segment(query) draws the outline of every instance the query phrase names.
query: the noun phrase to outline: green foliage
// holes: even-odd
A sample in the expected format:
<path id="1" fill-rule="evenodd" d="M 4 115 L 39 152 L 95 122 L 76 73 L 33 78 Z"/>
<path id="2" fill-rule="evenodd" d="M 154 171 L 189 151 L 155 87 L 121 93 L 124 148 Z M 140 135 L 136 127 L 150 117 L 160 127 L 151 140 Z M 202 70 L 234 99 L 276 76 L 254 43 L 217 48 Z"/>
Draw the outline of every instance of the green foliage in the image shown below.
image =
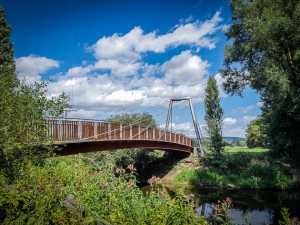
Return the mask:
<path id="1" fill-rule="evenodd" d="M 234 142 L 233 140 L 233 145 L 239 147 L 244 147 L 246 145 L 245 141 L 242 140 L 238 138 L 238 140 L 237 138 Z"/>
<path id="2" fill-rule="evenodd" d="M 13 54 L 14 54 L 13 47 L 13 43 L 9 43 L 10 36 L 11 30 L 11 26 L 6 22 L 4 10 L 2 6 L 0 6 L 0 54 L 0 67 L 5 67 L 10 71 L 14 72 L 15 68 L 15 64 Z"/>
<path id="3" fill-rule="evenodd" d="M 215 206 L 214 205 L 213 212 L 210 216 L 211 216 L 211 220 L 213 225 L 217 225 L 220 224 L 225 225 L 229 225 L 233 224 L 232 221 L 233 217 L 231 216 L 232 202 L 231 198 L 229 198 L 227 197 L 226 199 L 221 201 L 219 199 L 218 202 Z"/>
<path id="4" fill-rule="evenodd" d="M 165 189 L 159 186 L 160 178 L 151 178 L 152 189 L 145 197 L 134 182 L 136 182 L 132 165 L 125 169 L 116 167 L 113 162 L 115 158 L 110 154 L 103 154 L 101 159 L 81 157 L 83 156 L 55 158 L 47 160 L 43 167 L 35 166 L 29 163 L 15 184 L 1 190 L 0 195 L 0 224 L 23 224 L 28 223 L 51 224 L 94 224 L 98 223 L 107 224 L 208 224 L 203 217 L 196 216 L 191 197 L 178 193 L 176 197 L 171 199 Z M 69 196 L 74 196 L 73 200 L 69 200 Z"/>
<path id="5" fill-rule="evenodd" d="M 152 115 L 146 112 L 142 113 L 124 113 L 120 114 L 112 115 L 107 119 L 105 120 L 107 121 L 115 123 L 129 124 L 141 126 L 148 126 L 154 128 L 156 128 L 156 122 Z"/>
<path id="6" fill-rule="evenodd" d="M 284 221 L 279 220 L 279 225 L 300 225 L 300 222 L 297 217 L 290 218 L 290 213 L 289 213 L 287 208 L 282 208 L 281 213 L 283 217 Z"/>
<path id="7" fill-rule="evenodd" d="M 18 172 L 22 170 L 23 166 L 30 161 L 34 163 L 42 163 L 43 159 L 50 156 L 52 154 L 53 146 L 49 144 L 48 138 L 46 135 L 47 127 L 45 126 L 47 118 L 46 116 L 53 116 L 55 117 L 62 114 L 64 108 L 69 106 L 67 102 L 68 98 L 64 93 L 48 100 L 46 87 L 47 83 L 43 82 L 43 83 L 30 86 L 21 83 L 7 99 L 2 99 L 0 102 L 0 108 L 4 110 L 0 110 L 0 145 L 1 163 L 0 167 L 1 173 L 5 173 L 8 178 L 12 180 L 17 176 Z"/>
<path id="8" fill-rule="evenodd" d="M 218 89 L 216 81 L 214 77 L 210 76 L 208 79 L 207 83 L 207 87 L 205 89 L 205 98 L 204 102 L 205 108 L 205 119 L 207 126 L 207 132 L 209 137 L 208 142 L 208 150 L 210 151 L 218 157 L 219 157 L 224 150 L 224 146 L 225 144 L 222 137 L 222 131 L 223 123 L 222 118 L 224 113 L 223 110 L 220 105 L 220 102 Z"/>
<path id="9" fill-rule="evenodd" d="M 111 152 L 115 157 L 115 161 L 116 165 L 121 167 L 125 167 L 130 164 L 133 164 L 135 168 L 139 171 L 147 165 L 153 158 L 149 153 L 149 151 L 142 150 L 138 149 L 125 149 L 127 150 L 115 151 L 111 151 Z M 125 113 L 113 115 L 108 118 L 107 121 L 114 123 L 130 124 L 135 125 L 156 128 L 156 124 L 155 120 L 151 114 L 145 112 L 143 113 Z"/>
<path id="10" fill-rule="evenodd" d="M 208 155 L 203 160 L 203 164 L 209 168 L 204 169 L 190 170 L 189 169 L 185 170 L 175 178 L 175 182 L 188 182 L 193 185 L 201 185 L 199 184 L 218 186 L 233 186 L 253 188 L 262 187 L 268 187 L 279 188 L 292 187 L 293 183 L 293 175 L 289 170 L 276 163 L 271 164 L 262 156 L 257 157 L 251 154 L 241 152 L 234 154 L 225 154 L 220 158 L 218 158 Z"/>
<path id="11" fill-rule="evenodd" d="M 248 127 L 246 131 L 246 138 L 247 147 L 249 148 L 262 147 L 266 147 L 266 136 L 264 133 L 264 126 L 263 122 L 261 118 L 257 118 L 257 119 L 251 121 L 247 126 Z"/>
<path id="12" fill-rule="evenodd" d="M 265 148 L 251 148 L 251 149 L 247 147 L 239 147 L 233 146 L 235 147 L 226 147 L 225 152 L 228 153 L 235 153 L 243 151 L 241 152 L 247 152 L 253 154 L 251 155 L 256 155 L 267 156 L 268 153 L 269 155 L 269 149 Z"/>
<path id="13" fill-rule="evenodd" d="M 116 151 L 114 150 L 108 152 L 113 156 L 114 162 L 118 168 L 119 167 L 125 168 L 129 165 L 133 165 L 136 169 L 138 173 L 147 165 L 155 159 L 157 159 L 158 155 L 159 154 L 154 154 L 153 152 L 148 150 L 134 149 L 124 149 Z M 88 158 L 92 158 L 96 160 L 101 160 L 103 157 L 103 155 L 107 154 L 107 151 L 102 152 L 95 152 L 86 154 Z"/>
<path id="14" fill-rule="evenodd" d="M 2 183 L 6 180 L 6 182 L 12 182 L 24 168 L 28 162 L 38 164 L 42 163 L 45 157 L 49 157 L 52 153 L 53 147 L 45 135 L 47 130 L 46 123 L 47 116 L 51 116 L 56 117 L 62 114 L 64 108 L 69 108 L 68 97 L 63 93 L 58 96 L 50 98 L 47 93 L 47 82 L 38 83 L 28 86 L 24 82 L 19 81 L 15 72 L 15 63 L 13 57 L 12 43 L 8 43 L 10 36 L 10 27 L 6 22 L 3 8 L 0 6 L 0 37 L 1 35 L 0 45 L 0 100 L 0 173 L 3 178 Z"/>
<path id="15" fill-rule="evenodd" d="M 116 165 L 119 167 L 125 167 L 128 165 L 132 164 L 137 170 L 139 172 L 149 163 L 158 157 L 152 155 L 148 150 L 134 149 L 127 149 L 125 150 L 115 151 L 111 151 L 111 154 L 114 155 Z"/>
<path id="16" fill-rule="evenodd" d="M 221 72 L 226 81 L 222 84 L 228 93 L 241 95 L 245 87 L 250 86 L 260 94 L 262 104 L 262 119 L 270 148 L 277 153 L 299 156 L 300 138 L 300 97 L 299 93 L 300 83 L 300 19 L 300 2 L 296 0 L 285 1 L 279 0 L 255 0 L 251 1 L 243 0 L 232 0 L 230 3 L 232 14 L 232 23 L 229 30 L 226 33 L 227 38 L 231 41 L 224 49 L 224 68 Z"/>

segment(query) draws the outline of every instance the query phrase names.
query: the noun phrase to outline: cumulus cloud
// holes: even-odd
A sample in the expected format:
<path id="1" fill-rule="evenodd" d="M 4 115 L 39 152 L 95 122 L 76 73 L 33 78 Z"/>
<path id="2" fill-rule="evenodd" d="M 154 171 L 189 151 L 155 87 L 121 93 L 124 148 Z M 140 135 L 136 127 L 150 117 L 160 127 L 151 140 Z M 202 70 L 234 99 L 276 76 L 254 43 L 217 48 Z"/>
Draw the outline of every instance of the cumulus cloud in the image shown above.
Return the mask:
<path id="1" fill-rule="evenodd" d="M 219 94 L 219 96 L 223 98 L 227 97 L 227 95 L 224 91 L 222 87 L 222 85 L 225 80 L 225 79 L 221 77 L 221 74 L 217 73 L 219 74 L 215 75 L 215 78 L 217 83 Z"/>
<path id="2" fill-rule="evenodd" d="M 137 75 L 138 71 L 141 67 L 141 63 L 124 62 L 115 60 L 110 60 L 106 59 L 104 60 L 99 60 L 96 64 L 95 62 L 94 69 L 97 70 L 109 70 L 111 71 L 111 75 L 114 75 L 120 77 L 124 76 Z"/>
<path id="3" fill-rule="evenodd" d="M 216 41 L 214 37 L 217 32 L 223 30 L 225 25 L 220 25 L 221 20 L 219 11 L 211 19 L 204 21 L 194 21 L 190 18 L 175 26 L 168 32 L 160 35 L 157 30 L 147 33 L 139 26 L 135 27 L 127 33 L 123 34 L 116 33 L 112 35 L 99 38 L 97 42 L 84 49 L 94 55 L 94 61 L 83 60 L 81 65 L 69 68 L 67 72 L 62 72 L 53 76 L 54 80 L 48 87 L 50 97 L 54 96 L 63 91 L 71 97 L 71 103 L 77 111 L 68 113 L 73 117 L 94 118 L 103 118 L 103 115 L 132 111 L 146 107 L 155 106 L 164 102 L 170 98 L 190 96 L 194 103 L 203 101 L 208 72 L 210 65 L 208 61 L 202 59 L 198 53 L 203 48 L 211 49 L 215 48 Z M 17 68 L 20 77 L 25 77 L 28 83 L 41 80 L 41 75 L 46 74 L 51 68 L 59 68 L 60 62 L 45 57 L 31 56 L 16 58 Z M 150 64 L 146 61 L 147 54 L 162 54 L 181 46 L 182 52 L 176 54 L 160 63 Z M 174 129 L 181 133 L 194 135 L 194 126 L 190 123 L 174 124 Z M 219 86 L 221 82 L 217 74 L 216 78 Z"/>
<path id="4" fill-rule="evenodd" d="M 258 105 L 253 105 L 255 104 L 244 107 L 240 107 L 236 109 L 233 109 L 232 112 L 234 114 L 239 112 L 244 113 L 244 114 L 249 112 L 251 110 L 255 108 L 257 108 Z"/>
<path id="5" fill-rule="evenodd" d="M 172 128 L 172 132 L 185 134 L 187 136 L 192 138 L 196 138 L 195 129 L 193 123 L 187 122 L 186 123 L 182 123 L 174 124 L 176 123 L 169 124 L 169 132 Z M 161 129 L 165 129 L 165 124 L 163 124 L 158 127 Z"/>
<path id="6" fill-rule="evenodd" d="M 170 60 L 164 63 L 161 68 L 162 72 L 165 73 L 164 81 L 168 84 L 185 85 L 193 85 L 197 82 L 201 81 L 204 76 L 208 74 L 208 70 L 207 70 L 210 65 L 207 61 L 203 61 L 199 56 L 192 55 L 190 50 L 184 51 L 179 55 L 173 56 Z"/>
<path id="7" fill-rule="evenodd" d="M 231 118 L 225 118 L 223 121 L 224 125 L 226 126 L 235 125 L 237 123 L 237 119 Z"/>
<path id="8" fill-rule="evenodd" d="M 32 84 L 35 82 L 40 82 L 41 80 L 41 75 L 46 73 L 47 72 L 51 69 L 55 68 L 59 68 L 59 61 L 43 57 L 32 55 L 28 55 L 30 56 L 18 57 L 20 58 L 15 58 L 17 74 L 20 79 L 25 79 L 27 84 Z"/>
<path id="9" fill-rule="evenodd" d="M 223 137 L 245 137 L 246 133 L 246 131 L 245 127 L 241 127 L 239 126 L 237 127 L 225 127 L 223 130 Z"/>
<path id="10" fill-rule="evenodd" d="M 78 109 L 80 110 L 76 110 L 68 112 L 68 118 L 78 118 L 82 119 L 87 118 L 93 118 L 100 115 L 99 112 L 91 110 L 90 110 Z"/>
<path id="11" fill-rule="evenodd" d="M 248 124 L 253 120 L 256 119 L 256 116 L 244 116 L 242 119 L 243 123 Z"/>
<path id="12" fill-rule="evenodd" d="M 261 101 L 257 103 L 258 108 L 259 107 L 262 107 L 264 105 L 263 102 L 262 103 Z"/>
<path id="13" fill-rule="evenodd" d="M 222 30 L 224 27 L 218 24 L 223 20 L 220 16 L 220 12 L 216 12 L 214 16 L 209 20 L 202 22 L 198 20 L 192 23 L 182 24 L 176 25 L 169 33 L 161 35 L 157 35 L 157 31 L 153 31 L 145 34 L 141 27 L 134 27 L 131 31 L 124 35 L 118 34 L 116 33 L 109 37 L 104 37 L 100 39 L 93 45 L 86 48 L 88 51 L 92 52 L 97 59 L 115 59 L 119 61 L 136 61 L 141 59 L 141 53 L 151 51 L 149 52 L 161 53 L 166 51 L 168 47 L 174 48 L 180 45 L 189 45 L 197 47 L 205 47 L 211 49 L 215 47 L 215 40 L 209 36 L 218 30 Z"/>

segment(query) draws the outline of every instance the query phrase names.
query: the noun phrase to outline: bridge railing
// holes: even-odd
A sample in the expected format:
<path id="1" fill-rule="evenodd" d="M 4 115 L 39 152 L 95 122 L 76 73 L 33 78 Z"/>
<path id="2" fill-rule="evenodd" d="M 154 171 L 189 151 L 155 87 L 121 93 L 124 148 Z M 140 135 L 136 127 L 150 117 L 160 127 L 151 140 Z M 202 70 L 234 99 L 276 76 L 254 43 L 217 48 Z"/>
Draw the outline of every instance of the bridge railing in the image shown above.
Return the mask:
<path id="1" fill-rule="evenodd" d="M 93 140 L 121 140 L 125 139 L 130 140 L 153 140 L 170 142 L 190 146 L 195 146 L 195 142 L 191 139 L 181 134 L 174 133 L 170 132 L 163 131 L 165 130 L 148 127 L 132 125 L 112 123 L 105 121 L 74 119 L 50 119 L 47 121 L 48 131 L 47 136 L 51 138 L 52 140 L 60 142 L 76 141 Z"/>

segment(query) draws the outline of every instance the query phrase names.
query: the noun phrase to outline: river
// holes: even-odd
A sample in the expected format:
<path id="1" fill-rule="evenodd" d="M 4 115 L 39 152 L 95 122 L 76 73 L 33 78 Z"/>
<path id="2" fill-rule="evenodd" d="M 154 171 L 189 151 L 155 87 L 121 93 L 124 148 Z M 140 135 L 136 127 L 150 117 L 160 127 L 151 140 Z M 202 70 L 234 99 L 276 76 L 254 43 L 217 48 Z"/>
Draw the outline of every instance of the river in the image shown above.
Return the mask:
<path id="1" fill-rule="evenodd" d="M 251 225 L 258 225 L 265 224 L 263 225 L 278 224 L 278 220 L 283 220 L 280 212 L 282 207 L 289 208 L 292 217 L 298 217 L 300 220 L 300 190 L 255 190 L 233 189 L 207 188 L 187 188 L 186 191 L 195 195 L 195 201 L 198 215 L 203 215 L 208 218 L 212 212 L 214 205 L 220 200 L 226 199 L 226 197 L 230 197 L 233 201 L 232 217 L 234 217 L 233 222 L 235 224 L 245 224 L 242 219 L 246 217 Z M 142 187 L 143 192 L 150 187 Z M 172 195 L 172 188 L 167 188 Z"/>

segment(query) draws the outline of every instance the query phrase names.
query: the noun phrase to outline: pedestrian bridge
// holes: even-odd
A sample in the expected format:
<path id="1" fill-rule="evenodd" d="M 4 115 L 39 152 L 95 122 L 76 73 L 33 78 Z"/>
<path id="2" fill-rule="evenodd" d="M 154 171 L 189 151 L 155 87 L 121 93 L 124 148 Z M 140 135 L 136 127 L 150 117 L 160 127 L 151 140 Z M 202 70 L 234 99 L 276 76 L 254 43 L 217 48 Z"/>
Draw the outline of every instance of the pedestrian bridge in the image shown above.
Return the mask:
<path id="1" fill-rule="evenodd" d="M 171 132 L 156 128 L 145 126 L 140 126 L 129 124 L 124 124 L 112 123 L 105 121 L 74 119 L 49 119 L 47 123 L 48 128 L 47 135 L 49 137 L 53 140 L 55 144 L 61 147 L 61 151 L 57 151 L 57 155 L 71 155 L 81 153 L 95 152 L 99 151 L 135 148 L 150 150 L 155 150 L 173 151 L 189 153 L 193 153 L 197 144 L 191 139 L 181 134 Z"/>

